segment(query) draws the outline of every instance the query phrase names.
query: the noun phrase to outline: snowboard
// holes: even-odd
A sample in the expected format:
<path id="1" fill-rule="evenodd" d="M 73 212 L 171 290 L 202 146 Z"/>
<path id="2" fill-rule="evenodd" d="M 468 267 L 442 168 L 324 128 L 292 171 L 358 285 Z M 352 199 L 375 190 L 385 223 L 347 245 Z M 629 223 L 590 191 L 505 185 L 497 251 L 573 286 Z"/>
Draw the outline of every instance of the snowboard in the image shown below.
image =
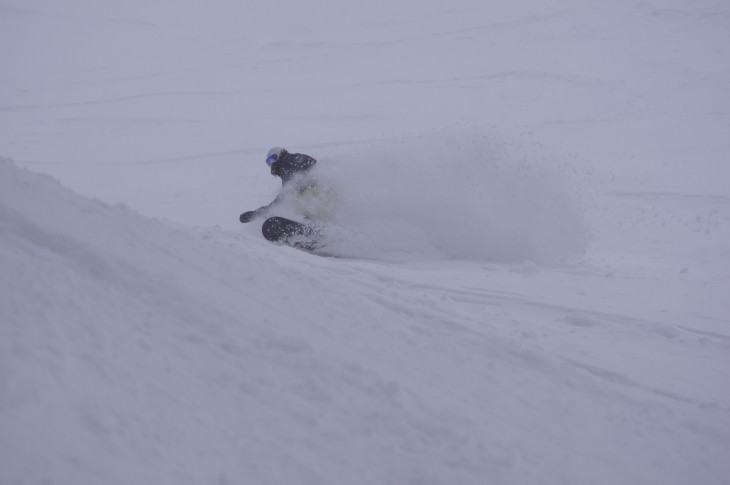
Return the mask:
<path id="1" fill-rule="evenodd" d="M 270 241 L 290 246 L 299 249 L 311 252 L 316 252 L 320 247 L 321 234 L 317 228 L 282 217 L 270 217 L 263 223 L 262 232 L 265 238 Z"/>

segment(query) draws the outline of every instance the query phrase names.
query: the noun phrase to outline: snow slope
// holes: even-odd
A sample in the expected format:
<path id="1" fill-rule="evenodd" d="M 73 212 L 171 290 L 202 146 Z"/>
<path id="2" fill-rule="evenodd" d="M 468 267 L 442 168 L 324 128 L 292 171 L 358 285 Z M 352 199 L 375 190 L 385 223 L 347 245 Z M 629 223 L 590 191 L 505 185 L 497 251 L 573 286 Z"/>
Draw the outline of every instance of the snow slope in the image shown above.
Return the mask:
<path id="1" fill-rule="evenodd" d="M 473 262 L 400 265 L 322 259 L 240 235 L 213 230 L 189 232 L 141 217 L 126 208 L 80 198 L 48 178 L 30 174 L 5 161 L 2 166 L 2 363 L 2 483 L 155 483 L 172 480 L 179 483 L 682 483 L 721 483 L 727 476 L 730 415 L 727 390 L 728 337 L 705 330 L 704 320 L 722 320 L 726 308 L 694 289 L 689 275 L 670 275 L 653 290 L 666 308 L 653 307 L 651 298 L 636 303 L 635 292 L 646 291 L 647 280 L 628 274 L 595 274 L 596 267 L 564 267 L 542 272 L 534 264 L 512 267 Z"/>
<path id="2" fill-rule="evenodd" d="M 0 2 L 0 154 L 16 160 L 0 159 L 0 483 L 433 484 L 728 483 L 730 443 L 730 173 L 729 12 L 721 0 L 507 2 L 447 1 L 346 2 L 133 0 L 117 4 L 84 0 Z M 265 242 L 257 224 L 239 225 L 237 214 L 271 201 L 278 187 L 261 160 L 269 146 L 281 144 L 317 157 L 319 175 L 337 189 L 339 200 L 333 251 L 346 258 L 322 258 Z"/>

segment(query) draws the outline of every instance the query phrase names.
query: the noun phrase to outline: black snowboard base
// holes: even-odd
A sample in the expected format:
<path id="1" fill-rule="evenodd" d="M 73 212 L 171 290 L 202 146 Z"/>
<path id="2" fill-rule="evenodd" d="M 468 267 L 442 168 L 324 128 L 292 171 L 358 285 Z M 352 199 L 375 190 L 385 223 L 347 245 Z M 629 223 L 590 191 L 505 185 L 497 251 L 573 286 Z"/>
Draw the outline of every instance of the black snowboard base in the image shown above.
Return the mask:
<path id="1" fill-rule="evenodd" d="M 316 251 L 320 246 L 319 242 L 321 235 L 317 228 L 288 219 L 281 217 L 270 217 L 262 224 L 262 232 L 265 238 L 270 241 L 288 245 L 300 249 L 308 251 Z"/>

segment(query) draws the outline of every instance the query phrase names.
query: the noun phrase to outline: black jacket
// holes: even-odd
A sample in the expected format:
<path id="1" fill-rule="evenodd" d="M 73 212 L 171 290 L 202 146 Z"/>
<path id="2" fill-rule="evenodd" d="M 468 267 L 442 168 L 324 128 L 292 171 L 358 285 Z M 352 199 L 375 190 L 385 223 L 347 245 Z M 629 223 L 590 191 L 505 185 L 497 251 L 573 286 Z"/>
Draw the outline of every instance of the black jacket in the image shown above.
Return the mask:
<path id="1" fill-rule="evenodd" d="M 271 167 L 271 174 L 282 178 L 282 187 L 286 187 L 296 176 L 307 172 L 316 164 L 316 160 L 308 155 L 296 153 L 294 154 L 284 151 L 278 160 Z M 285 197 L 283 191 L 269 204 L 247 213 L 242 214 L 240 218 L 241 222 L 247 222 L 263 215 L 268 209 L 277 204 Z M 310 188 L 311 184 L 302 181 L 301 187 L 296 187 L 297 192 L 302 192 Z"/>
<path id="2" fill-rule="evenodd" d="M 311 169 L 316 164 L 316 160 L 308 155 L 295 153 L 293 154 L 283 151 L 278 161 L 271 166 L 271 174 L 282 178 L 282 185 L 285 185 L 292 180 L 295 176 Z"/>

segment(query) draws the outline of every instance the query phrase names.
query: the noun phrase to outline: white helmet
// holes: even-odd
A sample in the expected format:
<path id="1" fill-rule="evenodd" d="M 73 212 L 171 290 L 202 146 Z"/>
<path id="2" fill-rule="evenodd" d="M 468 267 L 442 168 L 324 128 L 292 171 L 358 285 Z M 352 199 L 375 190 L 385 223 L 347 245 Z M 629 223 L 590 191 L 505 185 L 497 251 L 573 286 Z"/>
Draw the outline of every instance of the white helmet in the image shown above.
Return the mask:
<path id="1" fill-rule="evenodd" d="M 285 151 L 284 148 L 278 147 L 273 147 L 268 151 L 266 161 L 267 165 L 271 166 L 274 163 L 280 158 L 281 154 Z"/>

